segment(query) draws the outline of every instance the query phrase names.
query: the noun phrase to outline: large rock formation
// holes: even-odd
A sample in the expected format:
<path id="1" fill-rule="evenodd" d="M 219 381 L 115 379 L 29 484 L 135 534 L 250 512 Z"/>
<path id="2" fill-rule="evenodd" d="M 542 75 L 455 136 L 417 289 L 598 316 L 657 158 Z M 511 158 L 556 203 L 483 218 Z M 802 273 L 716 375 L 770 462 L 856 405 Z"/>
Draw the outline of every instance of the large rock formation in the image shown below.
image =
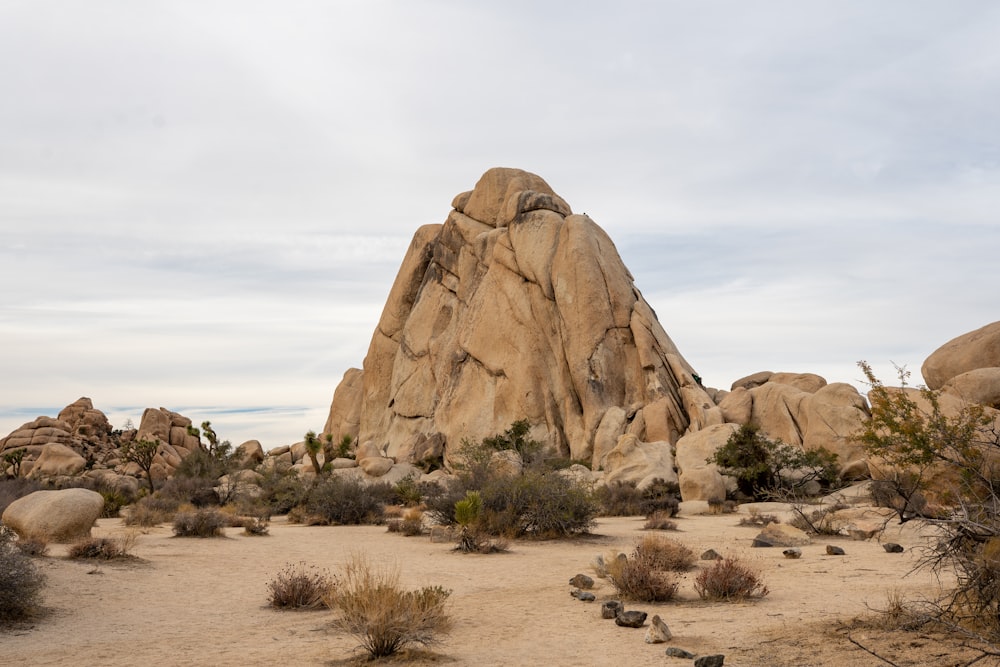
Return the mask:
<path id="1" fill-rule="evenodd" d="M 70 542 L 90 536 L 91 528 L 100 515 L 104 505 L 104 500 L 100 493 L 81 488 L 73 488 L 61 490 L 44 490 L 34 492 L 11 502 L 2 514 L 2 522 L 23 538 L 59 542 Z"/>
<path id="2" fill-rule="evenodd" d="M 465 438 L 475 440 L 502 432 L 518 419 L 528 419 L 532 437 L 543 442 L 551 452 L 597 464 L 627 433 L 641 442 L 675 443 L 685 433 L 722 420 L 722 416 L 635 286 L 611 239 L 587 215 L 576 215 L 541 177 L 515 169 L 490 169 L 471 191 L 457 196 L 445 223 L 420 227 L 411 242 L 371 342 L 362 371 L 350 370 L 336 392 L 324 433 L 356 436 L 363 447 L 395 460 L 418 461 L 430 443 L 449 453 Z"/>
<path id="3" fill-rule="evenodd" d="M 979 369 L 1000 368 L 1000 322 L 995 322 L 959 336 L 941 346 L 926 359 L 921 368 L 921 372 L 927 387 L 933 390 L 940 389 L 952 379 L 965 373 Z"/>

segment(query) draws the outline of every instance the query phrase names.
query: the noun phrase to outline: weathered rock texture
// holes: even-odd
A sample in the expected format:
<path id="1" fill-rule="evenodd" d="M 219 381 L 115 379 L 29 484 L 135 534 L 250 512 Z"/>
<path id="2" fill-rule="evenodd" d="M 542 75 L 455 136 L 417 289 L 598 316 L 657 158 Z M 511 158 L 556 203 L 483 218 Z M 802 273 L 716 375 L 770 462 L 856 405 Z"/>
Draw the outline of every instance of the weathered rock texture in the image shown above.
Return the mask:
<path id="1" fill-rule="evenodd" d="M 928 388 L 933 390 L 940 389 L 955 377 L 977 369 L 1000 368 L 1000 322 L 995 322 L 959 336 L 941 346 L 926 359 L 921 368 L 921 373 Z"/>
<path id="2" fill-rule="evenodd" d="M 2 514 L 2 522 L 23 538 L 33 538 L 55 542 L 69 542 L 90 536 L 91 528 L 104 507 L 104 499 L 99 493 L 80 488 L 62 490 L 47 491 L 37 491 L 11 502 Z"/>
<path id="3" fill-rule="evenodd" d="M 393 286 L 364 361 L 364 371 L 350 370 L 336 391 L 325 431 L 338 439 L 349 434 L 382 457 L 418 462 L 428 443 L 438 443 L 446 456 L 464 439 L 476 440 L 505 431 L 515 420 L 528 419 L 534 437 L 555 453 L 596 464 L 627 434 L 642 442 L 674 443 L 685 433 L 723 418 L 635 286 L 611 239 L 587 215 L 577 215 L 540 177 L 517 169 L 488 170 L 472 191 L 457 196 L 445 223 L 421 227 L 415 234 Z"/>

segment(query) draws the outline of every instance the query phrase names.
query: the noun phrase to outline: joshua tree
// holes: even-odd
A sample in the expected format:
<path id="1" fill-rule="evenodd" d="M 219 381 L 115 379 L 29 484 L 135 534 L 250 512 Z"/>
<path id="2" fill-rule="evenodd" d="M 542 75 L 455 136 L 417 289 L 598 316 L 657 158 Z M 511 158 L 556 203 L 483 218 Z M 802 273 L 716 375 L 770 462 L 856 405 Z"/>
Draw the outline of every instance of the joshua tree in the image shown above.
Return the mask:
<path id="1" fill-rule="evenodd" d="M 123 443 L 121 447 L 122 457 L 126 462 L 135 462 L 145 473 L 149 483 L 151 493 L 155 491 L 154 481 L 151 472 L 152 465 L 160 444 L 159 440 L 152 441 L 143 439 L 139 439 L 134 441 Z"/>
<path id="2" fill-rule="evenodd" d="M 317 475 L 321 475 L 321 467 L 318 461 L 317 455 L 322 450 L 322 443 L 314 431 L 310 430 L 305 434 L 304 438 L 305 446 L 311 462 Z"/>

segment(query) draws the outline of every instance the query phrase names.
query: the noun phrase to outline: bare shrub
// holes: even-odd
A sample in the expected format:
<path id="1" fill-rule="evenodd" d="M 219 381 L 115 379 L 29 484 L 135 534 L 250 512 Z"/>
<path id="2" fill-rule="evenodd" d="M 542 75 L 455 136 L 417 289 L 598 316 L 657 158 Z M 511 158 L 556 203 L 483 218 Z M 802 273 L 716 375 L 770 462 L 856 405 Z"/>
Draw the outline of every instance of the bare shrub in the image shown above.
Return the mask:
<path id="1" fill-rule="evenodd" d="M 750 508 L 747 516 L 741 518 L 739 522 L 739 526 L 757 526 L 762 527 L 772 523 L 780 523 L 780 519 L 775 514 L 763 514 L 756 508 Z"/>
<path id="2" fill-rule="evenodd" d="M 335 624 L 338 628 L 358 638 L 362 646 L 374 658 L 389 656 L 410 644 L 432 645 L 440 641 L 439 636 L 450 631 L 452 623 L 446 612 L 446 602 L 451 592 L 438 586 L 428 586 L 415 590 L 404 590 L 399 583 L 399 568 L 395 566 L 373 564 L 367 557 L 358 554 L 351 557 L 343 566 L 336 586 L 327 597 L 327 603 L 340 612 Z"/>
<path id="3" fill-rule="evenodd" d="M 176 537 L 198 537 L 203 538 L 224 536 L 229 522 L 225 514 L 216 509 L 201 509 L 190 512 L 180 512 L 175 516 L 173 524 L 173 531 Z"/>
<path id="4" fill-rule="evenodd" d="M 34 562 L 16 546 L 15 534 L 0 524 L 0 623 L 21 620 L 30 616 L 39 608 L 40 598 L 45 579 L 44 575 L 40 572 Z"/>
<path id="5" fill-rule="evenodd" d="M 15 542 L 18 549 L 27 556 L 38 557 L 45 556 L 48 552 L 48 544 L 43 539 L 37 538 L 28 538 L 26 539 L 21 539 Z"/>
<path id="6" fill-rule="evenodd" d="M 116 538 L 107 537 L 87 538 L 74 543 L 68 551 L 68 557 L 72 559 L 85 559 L 116 560 L 136 558 L 131 552 L 135 544 L 136 538 L 134 534 L 130 533 Z"/>
<path id="7" fill-rule="evenodd" d="M 327 607 L 326 601 L 334 591 L 336 580 L 325 570 L 301 562 L 294 565 L 288 564 L 268 583 L 269 597 L 269 605 L 274 608 L 296 610 L 315 610 Z"/>
<path id="8" fill-rule="evenodd" d="M 732 557 L 717 561 L 697 575 L 694 585 L 696 591 L 701 598 L 707 600 L 741 600 L 754 597 L 760 598 L 766 596 L 769 592 L 758 572 L 737 558 Z"/>
<path id="9" fill-rule="evenodd" d="M 690 569 L 696 561 L 696 556 L 692 550 L 676 540 L 656 535 L 647 535 L 640 540 L 635 551 L 636 559 L 648 561 L 653 568 L 661 570 L 678 571 L 684 571 Z"/>
<path id="10" fill-rule="evenodd" d="M 172 497 L 164 497 L 156 494 L 150 496 L 146 496 L 131 505 L 124 521 L 125 526 L 133 526 L 150 527 L 171 521 L 177 512 L 181 501 Z"/>
<path id="11" fill-rule="evenodd" d="M 406 536 L 417 536 L 423 534 L 424 530 L 423 525 L 423 512 L 416 508 L 407 508 L 399 518 L 395 518 L 387 521 L 387 528 L 389 532 L 399 532 Z"/>
<path id="12" fill-rule="evenodd" d="M 677 530 L 677 523 L 670 518 L 671 514 L 667 512 L 657 511 L 652 514 L 646 521 L 644 525 L 644 530 Z"/>
<path id="13" fill-rule="evenodd" d="M 820 535 L 835 536 L 841 534 L 832 520 L 833 513 L 847 507 L 842 503 L 810 510 L 800 503 L 795 503 L 791 505 L 793 516 L 789 523 L 789 525 L 809 533 Z"/>
<path id="14" fill-rule="evenodd" d="M 676 595 L 680 583 L 675 574 L 657 567 L 651 559 L 634 554 L 630 557 L 616 557 L 605 562 L 605 575 L 615 588 L 617 595 L 622 598 L 642 602 L 664 602 L 672 600 Z"/>

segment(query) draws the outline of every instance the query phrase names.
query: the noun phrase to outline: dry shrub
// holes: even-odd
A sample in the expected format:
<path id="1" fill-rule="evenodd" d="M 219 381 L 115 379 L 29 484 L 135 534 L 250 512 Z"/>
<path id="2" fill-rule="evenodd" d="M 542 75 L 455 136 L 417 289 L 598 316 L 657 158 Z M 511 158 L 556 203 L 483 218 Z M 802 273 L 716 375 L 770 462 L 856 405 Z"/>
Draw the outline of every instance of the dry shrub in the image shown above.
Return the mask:
<path id="1" fill-rule="evenodd" d="M 644 530 L 677 530 L 677 523 L 670 518 L 672 516 L 670 512 L 656 511 L 646 521 L 644 525 Z"/>
<path id="2" fill-rule="evenodd" d="M 693 551 L 676 540 L 655 535 L 647 535 L 642 538 L 636 547 L 635 554 L 636 559 L 648 561 L 652 567 L 659 570 L 682 571 L 690 569 L 696 561 L 696 557 Z"/>
<path id="3" fill-rule="evenodd" d="M 643 602 L 664 602 L 672 600 L 675 596 L 679 585 L 676 575 L 661 568 L 657 568 L 651 560 L 635 554 L 631 557 L 615 557 L 605 563 L 606 577 L 616 589 L 617 595 L 625 599 Z"/>
<path id="4" fill-rule="evenodd" d="M 230 524 L 225 514 L 216 509 L 199 509 L 201 510 L 180 512 L 175 516 L 173 524 L 173 531 L 176 537 L 198 537 L 203 538 L 225 536 L 225 528 Z"/>
<path id="5" fill-rule="evenodd" d="M 881 609 L 875 609 L 875 615 L 865 620 L 868 625 L 884 630 L 894 630 L 913 631 L 925 625 L 931 620 L 930 616 L 915 603 L 909 601 L 896 589 L 891 589 L 886 592 L 886 600 L 885 607 Z"/>
<path id="6" fill-rule="evenodd" d="M 440 641 L 439 636 L 448 632 L 452 624 L 446 612 L 446 603 L 451 591 L 435 586 L 410 591 L 402 589 L 399 582 L 399 568 L 395 566 L 373 564 L 366 556 L 358 554 L 353 556 L 343 565 L 337 585 L 327 597 L 327 604 L 340 612 L 335 624 L 338 628 L 358 638 L 363 648 L 374 658 L 388 656 L 411 644 L 432 645 Z"/>
<path id="7" fill-rule="evenodd" d="M 132 526 L 150 527 L 171 521 L 177 513 L 181 502 L 175 498 L 169 498 L 155 494 L 144 497 L 131 505 L 124 521 L 125 525 Z"/>
<path id="8" fill-rule="evenodd" d="M 20 620 L 30 616 L 39 606 L 41 592 L 45 579 L 44 574 L 40 572 L 34 562 L 17 547 L 14 533 L 0 524 L 0 623 Z"/>
<path id="9" fill-rule="evenodd" d="M 775 514 L 763 514 L 756 508 L 751 508 L 746 516 L 741 518 L 738 525 L 743 526 L 756 526 L 761 527 L 766 526 L 771 523 L 780 523 L 780 519 Z"/>
<path id="10" fill-rule="evenodd" d="M 391 488 L 387 483 L 367 485 L 360 481 L 350 478 L 331 476 L 318 481 L 309 493 L 308 500 L 304 503 L 305 515 L 305 522 L 311 525 L 348 525 L 379 524 L 383 522 L 384 510 L 382 499 Z"/>
<path id="11" fill-rule="evenodd" d="M 37 538 L 19 539 L 15 544 L 22 553 L 28 556 L 38 557 L 45 556 L 48 552 L 48 544 L 43 539 Z"/>
<path id="12" fill-rule="evenodd" d="M 333 592 L 337 581 L 325 570 L 301 562 L 295 565 L 288 564 L 268 583 L 269 597 L 269 605 L 279 609 L 302 610 L 314 610 L 327 607 L 326 601 Z"/>
<path id="13" fill-rule="evenodd" d="M 72 559 L 85 559 L 116 560 L 136 558 L 130 553 L 136 542 L 136 535 L 131 532 L 123 536 L 115 538 L 105 537 L 83 539 L 73 544 L 68 551 L 68 557 Z"/>
<path id="14" fill-rule="evenodd" d="M 389 532 L 399 532 L 406 536 L 417 536 L 423 534 L 424 530 L 423 525 L 423 512 L 417 508 L 408 508 L 402 512 L 400 517 L 391 519 L 387 521 L 387 528 Z"/>
<path id="15" fill-rule="evenodd" d="M 699 573 L 695 580 L 694 586 L 696 591 L 701 598 L 707 600 L 722 600 L 727 601 L 766 596 L 769 592 L 758 572 L 738 559 L 732 557 L 717 561 L 711 566 Z"/>

